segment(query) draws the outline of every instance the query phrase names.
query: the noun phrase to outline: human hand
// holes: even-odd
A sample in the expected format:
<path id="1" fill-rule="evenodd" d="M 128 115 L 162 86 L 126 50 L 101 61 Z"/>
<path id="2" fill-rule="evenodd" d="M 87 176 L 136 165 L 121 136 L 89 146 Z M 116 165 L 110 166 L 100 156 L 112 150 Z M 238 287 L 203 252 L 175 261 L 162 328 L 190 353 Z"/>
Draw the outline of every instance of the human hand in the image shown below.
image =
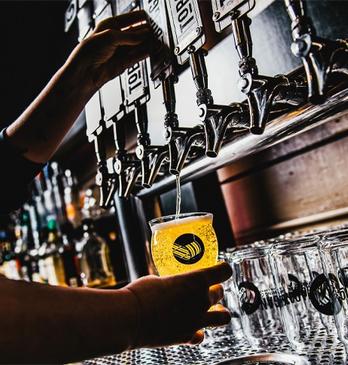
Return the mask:
<path id="1" fill-rule="evenodd" d="M 87 82 L 89 87 L 95 91 L 99 89 L 103 84 L 121 74 L 127 68 L 149 55 L 149 52 L 153 49 L 153 45 L 156 41 L 144 11 L 136 11 L 118 16 L 105 19 L 98 24 L 92 34 L 80 43 L 74 50 L 67 61 L 67 65 L 72 65 L 78 72 L 82 81 Z"/>
<path id="2" fill-rule="evenodd" d="M 132 348 L 162 346 L 186 343 L 197 344 L 203 341 L 204 333 L 201 329 L 205 327 L 226 325 L 230 320 L 230 312 L 221 306 L 210 308 L 223 298 L 223 289 L 220 283 L 228 279 L 233 272 L 227 263 L 223 263 L 210 268 L 179 275 L 166 277 L 148 276 L 141 278 L 125 287 L 136 298 L 138 310 L 138 321 L 137 332 Z"/>

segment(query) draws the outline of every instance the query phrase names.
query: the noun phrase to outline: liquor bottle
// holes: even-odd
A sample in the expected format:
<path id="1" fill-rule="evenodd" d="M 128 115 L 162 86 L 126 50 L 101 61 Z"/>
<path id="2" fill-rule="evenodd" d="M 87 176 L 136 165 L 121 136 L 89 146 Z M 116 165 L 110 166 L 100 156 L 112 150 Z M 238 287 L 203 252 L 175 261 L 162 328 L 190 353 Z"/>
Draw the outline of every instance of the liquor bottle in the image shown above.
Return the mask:
<path id="1" fill-rule="evenodd" d="M 32 281 L 32 268 L 30 252 L 33 249 L 34 245 L 31 226 L 30 223 L 30 217 L 28 208 L 28 204 L 25 204 L 22 209 L 19 218 L 15 227 L 15 234 L 16 238 L 15 251 L 16 256 L 17 268 L 19 273 L 19 277 L 23 280 L 28 281 Z"/>
<path id="2" fill-rule="evenodd" d="M 42 181 L 43 179 L 43 175 L 41 172 L 34 180 L 33 188 L 32 201 L 32 205 L 35 210 L 36 219 L 31 214 L 31 220 L 33 217 L 33 219 L 37 221 L 37 222 L 39 237 L 40 239 L 40 233 L 42 228 L 46 227 L 47 223 L 47 219 L 48 211 L 47 213 L 43 192 L 43 185 Z"/>
<path id="3" fill-rule="evenodd" d="M 56 220 L 50 216 L 47 225 L 48 232 L 47 239 L 40 248 L 39 252 L 41 257 L 44 261 L 44 269 L 47 275 L 47 280 L 48 284 L 53 285 L 57 285 L 66 286 L 63 260 L 59 252 L 62 242 L 58 233 Z"/>
<path id="4" fill-rule="evenodd" d="M 33 196 L 33 201 L 28 204 L 28 209 L 30 220 L 30 224 L 32 233 L 33 243 L 33 247 L 29 251 L 31 259 L 32 282 L 46 283 L 48 282 L 47 277 L 45 270 L 45 264 L 44 259 L 40 257 L 39 253 L 42 234 L 41 222 L 39 213 L 37 207 L 39 204 L 39 209 L 43 207 L 41 203 L 37 204 L 37 196 Z M 44 220 L 45 226 L 47 222 Z M 39 271 L 41 267 L 41 272 Z"/>
<path id="5" fill-rule="evenodd" d="M 50 176 L 50 166 L 46 165 L 43 170 L 43 174 L 40 174 L 41 179 L 40 180 L 42 185 L 43 197 L 46 214 L 46 216 L 47 222 L 52 219 L 56 219 L 57 213 L 56 207 L 55 204 L 54 194 L 52 182 Z"/>
<path id="6" fill-rule="evenodd" d="M 54 205 L 57 221 L 60 227 L 67 221 L 67 217 L 65 204 L 64 199 L 64 183 L 65 177 L 60 168 L 57 162 L 52 161 L 49 165 L 48 173 L 48 177 L 47 177 L 50 181 L 50 187 L 52 191 L 52 196 L 54 200 Z"/>
<path id="7" fill-rule="evenodd" d="M 48 230 L 47 226 L 43 226 L 45 227 L 41 227 L 40 234 L 40 240 L 42 243 L 37 251 L 37 267 L 35 267 L 35 264 L 33 269 L 38 269 L 38 274 L 37 281 L 43 283 L 47 284 L 49 283 L 48 278 L 48 272 L 46 262 L 46 250 L 48 234 Z"/>
<path id="8" fill-rule="evenodd" d="M 79 251 L 82 281 L 85 286 L 96 288 L 104 288 L 113 287 L 116 285 L 116 281 L 110 261 L 109 254 L 109 250 L 107 245 L 103 238 L 98 235 L 94 227 L 93 220 L 88 218 L 83 220 L 83 228 L 84 232 L 83 237 L 79 244 Z"/>
<path id="9" fill-rule="evenodd" d="M 80 205 L 79 196 L 79 190 L 78 192 L 76 181 L 71 171 L 67 169 L 64 173 L 64 177 L 63 181 L 64 187 L 64 200 L 66 212 L 66 216 L 68 220 L 72 223 L 74 227 L 78 227 L 81 223 Z"/>
<path id="10" fill-rule="evenodd" d="M 74 287 L 78 287 L 82 286 L 81 274 L 80 271 L 79 262 L 75 246 L 74 228 L 73 228 L 72 224 L 67 222 L 62 228 L 62 245 L 60 245 L 59 250 L 60 255 L 63 261 L 64 270 L 65 278 L 65 283 L 69 286 Z"/>
<path id="11" fill-rule="evenodd" d="M 14 245 L 13 238 L 8 230 L 0 230 L 0 242 L 2 254 L 3 265 L 1 270 L 3 275 L 10 279 L 19 280 L 20 277 L 16 260 L 16 256 L 14 250 Z"/>

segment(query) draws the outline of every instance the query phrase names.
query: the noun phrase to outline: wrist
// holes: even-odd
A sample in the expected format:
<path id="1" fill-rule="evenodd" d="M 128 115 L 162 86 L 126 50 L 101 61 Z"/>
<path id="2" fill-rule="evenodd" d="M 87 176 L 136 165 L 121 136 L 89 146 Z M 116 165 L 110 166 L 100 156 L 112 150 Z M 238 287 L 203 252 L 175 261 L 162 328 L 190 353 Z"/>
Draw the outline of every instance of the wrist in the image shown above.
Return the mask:
<path id="1" fill-rule="evenodd" d="M 129 332 L 128 335 L 129 340 L 128 341 L 129 346 L 128 346 L 127 350 L 136 349 L 139 345 L 140 334 L 141 324 L 140 303 L 135 293 L 127 288 L 120 289 L 120 291 L 125 299 L 127 307 L 127 313 L 129 313 L 129 317 L 127 320 Z"/>
<path id="2" fill-rule="evenodd" d="M 71 61 L 68 59 L 64 65 L 60 68 L 57 74 L 60 76 L 60 81 L 64 90 L 70 90 L 71 93 L 79 97 L 79 99 L 83 98 L 87 101 L 97 92 L 98 88 L 91 78 L 87 70 L 78 62 Z"/>

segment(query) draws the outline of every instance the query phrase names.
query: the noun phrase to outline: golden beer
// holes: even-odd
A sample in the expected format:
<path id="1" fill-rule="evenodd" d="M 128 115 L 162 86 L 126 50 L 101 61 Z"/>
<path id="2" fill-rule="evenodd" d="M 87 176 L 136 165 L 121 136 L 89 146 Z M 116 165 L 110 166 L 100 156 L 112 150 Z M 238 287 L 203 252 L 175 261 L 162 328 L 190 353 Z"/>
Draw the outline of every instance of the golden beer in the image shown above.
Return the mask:
<path id="1" fill-rule="evenodd" d="M 189 213 L 174 215 L 155 219 L 150 222 L 152 233 L 151 250 L 153 261 L 160 276 L 179 274 L 198 269 L 206 268 L 216 264 L 218 255 L 218 245 L 216 235 L 212 225 L 213 215 L 208 213 Z"/>

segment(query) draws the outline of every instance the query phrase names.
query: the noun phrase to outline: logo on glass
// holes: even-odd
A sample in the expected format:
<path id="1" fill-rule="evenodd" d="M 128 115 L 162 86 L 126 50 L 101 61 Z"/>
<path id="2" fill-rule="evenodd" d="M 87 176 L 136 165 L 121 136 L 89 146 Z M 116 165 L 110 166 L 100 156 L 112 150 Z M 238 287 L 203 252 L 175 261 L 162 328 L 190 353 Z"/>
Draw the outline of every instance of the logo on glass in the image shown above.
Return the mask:
<path id="1" fill-rule="evenodd" d="M 203 257 L 204 251 L 204 245 L 201 239 L 197 236 L 193 234 L 183 234 L 176 239 L 173 245 L 173 254 L 176 260 L 183 264 L 193 264 L 199 261 Z"/>

